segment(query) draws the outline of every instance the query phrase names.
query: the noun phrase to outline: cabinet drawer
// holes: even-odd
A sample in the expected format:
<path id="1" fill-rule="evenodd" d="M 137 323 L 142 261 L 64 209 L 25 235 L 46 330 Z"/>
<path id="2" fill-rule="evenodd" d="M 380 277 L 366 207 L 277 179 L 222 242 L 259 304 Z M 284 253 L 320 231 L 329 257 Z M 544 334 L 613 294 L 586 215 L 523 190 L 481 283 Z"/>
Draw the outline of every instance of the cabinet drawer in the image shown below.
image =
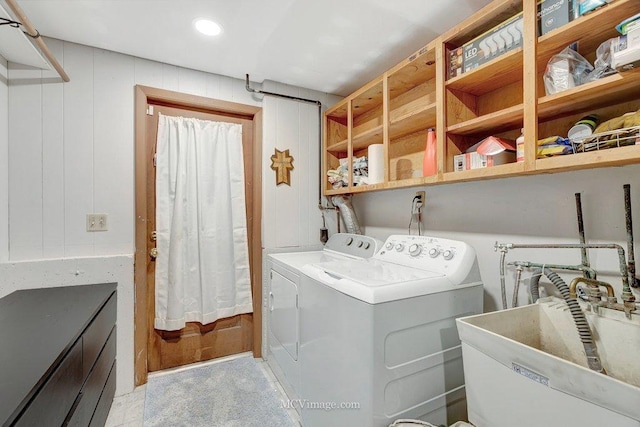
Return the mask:
<path id="1" fill-rule="evenodd" d="M 107 419 L 112 403 L 115 392 L 116 384 L 116 372 L 117 362 L 114 362 L 110 373 L 93 416 L 91 420 L 90 427 L 103 427 Z"/>
<path id="2" fill-rule="evenodd" d="M 88 375 L 109 336 L 113 327 L 116 322 L 116 293 L 113 293 L 107 302 L 89 326 L 83 335 L 83 376 Z"/>
<path id="3" fill-rule="evenodd" d="M 65 424 L 69 426 L 88 426 L 93 415 L 108 378 L 112 366 L 115 360 L 116 350 L 116 328 L 114 326 L 106 344 L 100 354 L 83 387 L 77 404 L 73 413 Z"/>
<path id="4" fill-rule="evenodd" d="M 79 339 L 66 356 L 16 422 L 14 426 L 35 427 L 47 427 L 61 425 L 74 402 L 82 386 L 83 381 L 82 356 L 82 339 Z"/>

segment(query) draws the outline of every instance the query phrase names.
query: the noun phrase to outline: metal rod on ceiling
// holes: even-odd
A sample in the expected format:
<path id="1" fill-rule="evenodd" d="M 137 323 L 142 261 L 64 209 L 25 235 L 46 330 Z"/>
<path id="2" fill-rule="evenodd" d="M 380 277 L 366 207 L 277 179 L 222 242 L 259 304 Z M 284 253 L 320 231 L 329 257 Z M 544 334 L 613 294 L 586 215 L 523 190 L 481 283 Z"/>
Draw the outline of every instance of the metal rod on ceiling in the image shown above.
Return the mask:
<path id="1" fill-rule="evenodd" d="M 322 180 L 325 178 L 322 170 L 322 154 L 323 156 L 322 147 L 322 105 L 321 101 L 304 98 L 283 94 L 260 90 L 252 88 L 250 86 L 249 74 L 246 74 L 246 90 L 249 92 L 259 94 L 272 96 L 301 102 L 312 103 L 318 106 L 318 119 L 319 153 L 319 172 L 318 195 L 318 205 L 319 209 L 324 210 L 328 209 L 330 210 L 334 210 L 334 208 L 327 208 L 322 203 Z"/>
<path id="2" fill-rule="evenodd" d="M 52 65 L 64 82 L 69 82 L 70 78 L 51 52 L 38 31 L 33 26 L 22 9 L 17 4 L 14 0 L 5 0 L 7 4 L 21 24 L 26 29 L 25 33 L 33 39 L 42 53 L 49 62 Z"/>

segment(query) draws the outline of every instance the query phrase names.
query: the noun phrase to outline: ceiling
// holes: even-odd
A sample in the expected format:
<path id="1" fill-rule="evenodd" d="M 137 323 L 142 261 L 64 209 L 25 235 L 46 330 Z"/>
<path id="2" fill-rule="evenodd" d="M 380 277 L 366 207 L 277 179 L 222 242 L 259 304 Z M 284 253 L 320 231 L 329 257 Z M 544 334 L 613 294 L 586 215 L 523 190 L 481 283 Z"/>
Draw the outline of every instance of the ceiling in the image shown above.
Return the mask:
<path id="1" fill-rule="evenodd" d="M 344 96 L 388 69 L 491 1 L 488 0 L 172 0 L 17 0 L 39 33 L 46 36 L 110 50 L 184 67 L 243 79 L 249 73 L 252 81 L 260 82 L 266 79 Z M 196 33 L 192 24 L 197 17 L 209 18 L 221 24 L 224 30 L 221 36 L 212 38 Z"/>

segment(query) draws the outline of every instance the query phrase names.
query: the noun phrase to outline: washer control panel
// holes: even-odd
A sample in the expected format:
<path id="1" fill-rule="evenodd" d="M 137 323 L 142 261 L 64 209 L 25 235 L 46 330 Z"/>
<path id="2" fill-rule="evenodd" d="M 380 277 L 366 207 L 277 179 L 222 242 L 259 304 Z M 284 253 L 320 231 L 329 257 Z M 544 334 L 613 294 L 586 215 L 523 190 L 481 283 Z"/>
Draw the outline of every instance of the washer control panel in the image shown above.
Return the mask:
<path id="1" fill-rule="evenodd" d="M 336 233 L 331 236 L 326 244 L 325 249 L 362 258 L 370 258 L 382 248 L 382 242 L 372 237 L 362 235 L 347 233 Z"/>
<path id="2" fill-rule="evenodd" d="M 393 235 L 388 237 L 381 249 L 374 258 L 398 264 L 447 274 L 461 268 L 471 268 L 467 264 L 475 262 L 475 253 L 471 247 L 464 242 L 436 237 L 411 235 Z"/>

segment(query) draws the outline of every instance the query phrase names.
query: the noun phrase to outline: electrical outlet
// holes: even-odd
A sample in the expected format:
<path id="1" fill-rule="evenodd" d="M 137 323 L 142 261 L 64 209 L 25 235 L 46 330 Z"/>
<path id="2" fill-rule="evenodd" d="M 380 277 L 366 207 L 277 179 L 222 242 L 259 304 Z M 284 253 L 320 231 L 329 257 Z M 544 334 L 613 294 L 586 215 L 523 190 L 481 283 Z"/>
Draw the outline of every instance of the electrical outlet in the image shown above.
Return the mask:
<path id="1" fill-rule="evenodd" d="M 412 214 L 419 214 L 423 206 L 424 206 L 426 195 L 425 191 L 417 191 L 416 194 L 413 205 Z"/>
<path id="2" fill-rule="evenodd" d="M 86 232 L 108 231 L 107 214 L 86 214 Z"/>

